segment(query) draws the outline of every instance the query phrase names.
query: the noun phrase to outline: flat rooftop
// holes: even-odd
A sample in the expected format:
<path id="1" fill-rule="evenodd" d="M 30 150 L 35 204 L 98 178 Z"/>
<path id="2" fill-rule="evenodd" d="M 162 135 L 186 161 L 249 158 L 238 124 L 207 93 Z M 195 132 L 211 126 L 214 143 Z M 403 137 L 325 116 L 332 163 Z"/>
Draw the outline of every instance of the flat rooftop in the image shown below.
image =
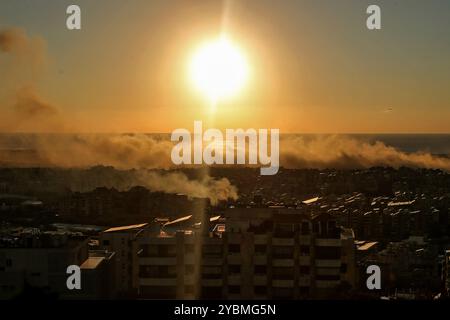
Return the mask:
<path id="1" fill-rule="evenodd" d="M 379 243 L 377 242 L 367 242 L 363 244 L 359 246 L 358 246 L 357 250 L 361 251 L 365 251 L 370 249 Z"/>
<path id="2" fill-rule="evenodd" d="M 82 269 L 96 269 L 105 258 L 103 257 L 90 257 L 79 267 Z"/>

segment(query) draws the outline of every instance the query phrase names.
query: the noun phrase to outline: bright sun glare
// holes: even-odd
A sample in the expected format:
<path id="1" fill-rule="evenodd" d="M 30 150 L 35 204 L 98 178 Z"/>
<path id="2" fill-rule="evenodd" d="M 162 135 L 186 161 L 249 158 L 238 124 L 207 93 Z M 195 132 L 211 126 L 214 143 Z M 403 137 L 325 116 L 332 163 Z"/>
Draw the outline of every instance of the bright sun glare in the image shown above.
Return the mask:
<path id="1" fill-rule="evenodd" d="M 210 99 L 214 103 L 221 99 L 229 98 L 237 93 L 246 83 L 248 76 L 248 66 L 246 61 L 240 50 L 226 38 L 223 37 L 218 40 L 206 44 L 198 49 L 195 53 L 191 61 L 190 68 L 190 75 L 195 87 Z"/>

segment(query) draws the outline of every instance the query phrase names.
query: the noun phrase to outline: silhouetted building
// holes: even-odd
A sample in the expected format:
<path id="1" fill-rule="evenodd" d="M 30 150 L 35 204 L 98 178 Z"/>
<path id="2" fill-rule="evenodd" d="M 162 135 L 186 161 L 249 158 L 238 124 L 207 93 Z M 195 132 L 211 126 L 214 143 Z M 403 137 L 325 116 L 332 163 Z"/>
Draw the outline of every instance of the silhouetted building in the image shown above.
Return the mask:
<path id="1" fill-rule="evenodd" d="M 186 299 L 203 298 L 207 299 L 224 298 L 228 299 L 283 298 L 318 298 L 336 295 L 338 290 L 355 287 L 356 275 L 355 248 L 352 231 L 340 229 L 333 218 L 326 214 L 310 217 L 301 214 L 296 210 L 279 207 L 270 208 L 242 208 L 230 209 L 225 212 L 225 225 L 212 222 L 207 232 L 200 232 L 194 228 L 181 228 L 176 231 L 144 234 L 138 241 L 142 250 L 139 260 L 140 270 L 139 275 L 140 295 L 145 298 L 181 298 Z"/>
<path id="2" fill-rule="evenodd" d="M 138 257 L 139 251 L 137 239 L 147 225 L 147 223 L 133 225 L 110 228 L 104 231 L 100 235 L 100 246 L 104 249 L 115 253 L 115 281 L 119 294 L 126 296 L 133 296 L 137 294 L 139 289 L 138 282 L 138 274 L 139 270 L 138 263 Z"/>
<path id="3" fill-rule="evenodd" d="M 65 299 L 73 297 L 77 292 L 69 290 L 66 285 L 66 280 L 68 276 L 66 272 L 69 265 L 81 265 L 88 257 L 88 240 L 86 237 L 68 233 L 48 232 L 41 232 L 38 228 L 16 234 L 7 241 L 3 239 L 0 249 L 0 299 L 9 299 L 19 295 L 27 294 L 27 290 L 38 290 L 33 294 L 45 296 L 51 296 Z"/>

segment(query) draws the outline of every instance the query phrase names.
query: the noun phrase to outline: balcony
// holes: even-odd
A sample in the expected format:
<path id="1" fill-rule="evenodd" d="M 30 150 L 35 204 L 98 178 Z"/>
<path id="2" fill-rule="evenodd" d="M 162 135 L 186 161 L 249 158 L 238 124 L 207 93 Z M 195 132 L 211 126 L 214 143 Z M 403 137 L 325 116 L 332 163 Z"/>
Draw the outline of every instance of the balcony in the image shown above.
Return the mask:
<path id="1" fill-rule="evenodd" d="M 157 277 L 159 278 L 140 278 L 139 281 L 139 285 L 142 286 L 177 286 L 177 278 L 163 278 Z"/>
<path id="2" fill-rule="evenodd" d="M 299 264 L 302 266 L 310 266 L 311 264 L 311 260 L 310 256 L 300 256 L 299 259 Z"/>
<path id="3" fill-rule="evenodd" d="M 272 257 L 274 259 L 293 259 L 294 254 L 293 250 L 290 252 L 286 252 L 278 251 L 274 250 Z"/>
<path id="4" fill-rule="evenodd" d="M 254 286 L 266 286 L 268 281 L 267 279 L 267 275 L 254 275 L 253 278 L 253 282 Z"/>
<path id="5" fill-rule="evenodd" d="M 317 275 L 330 276 L 340 276 L 340 268 L 317 268 L 316 273 Z"/>
<path id="6" fill-rule="evenodd" d="M 230 274 L 232 275 L 228 275 L 227 279 L 228 285 L 235 286 L 240 286 L 241 284 L 241 275 L 239 274 Z"/>
<path id="7" fill-rule="evenodd" d="M 242 239 L 241 234 L 237 233 L 238 234 L 231 233 L 227 233 L 228 240 L 228 244 L 240 244 Z"/>
<path id="8" fill-rule="evenodd" d="M 272 263 L 274 267 L 293 267 L 294 265 L 294 260 L 292 259 L 273 259 L 273 263 Z"/>
<path id="9" fill-rule="evenodd" d="M 195 276 L 193 275 L 185 275 L 184 278 L 184 284 L 187 285 L 194 285 L 196 281 L 195 280 Z"/>
<path id="10" fill-rule="evenodd" d="M 300 235 L 299 238 L 300 245 L 304 245 L 309 246 L 311 243 L 311 236 L 309 235 Z"/>
<path id="11" fill-rule="evenodd" d="M 177 264 L 177 258 L 173 257 L 142 257 L 140 258 L 139 259 L 139 265 L 144 266 L 152 266 L 150 265 L 159 266 L 173 266 Z"/>
<path id="12" fill-rule="evenodd" d="M 267 265 L 267 255 L 254 255 L 253 257 L 253 261 L 254 265 Z"/>
<path id="13" fill-rule="evenodd" d="M 340 283 L 340 281 L 338 280 L 316 280 L 315 283 L 317 288 L 320 289 L 329 289 L 336 288 Z"/>
<path id="14" fill-rule="evenodd" d="M 298 281 L 299 286 L 304 287 L 309 287 L 311 285 L 311 281 L 310 276 L 300 276 L 299 280 Z"/>
<path id="15" fill-rule="evenodd" d="M 292 238 L 280 238 L 274 237 L 272 240 L 272 244 L 276 246 L 293 246 L 294 244 L 294 239 Z"/>
<path id="16" fill-rule="evenodd" d="M 221 279 L 202 279 L 201 282 L 202 286 L 209 287 L 219 287 L 223 286 L 223 280 Z"/>
<path id="17" fill-rule="evenodd" d="M 195 255 L 191 253 L 187 254 L 185 254 L 184 259 L 184 263 L 190 265 L 195 265 L 196 263 L 195 259 Z"/>
<path id="18" fill-rule="evenodd" d="M 339 259 L 340 260 L 335 259 L 331 260 L 320 259 L 316 259 L 315 262 L 316 267 L 335 268 L 340 268 L 341 264 L 341 260 Z"/>
<path id="19" fill-rule="evenodd" d="M 254 235 L 254 244 L 256 245 L 263 244 L 267 244 L 268 240 L 268 236 L 265 234 L 261 234 L 263 235 Z"/>
<path id="20" fill-rule="evenodd" d="M 213 266 L 221 266 L 223 265 L 223 261 L 222 257 L 203 257 L 202 260 L 202 265 Z"/>
<path id="21" fill-rule="evenodd" d="M 241 254 L 229 254 L 227 257 L 227 263 L 229 264 L 236 265 L 240 265 L 242 262 L 242 258 Z"/>
<path id="22" fill-rule="evenodd" d="M 294 286 L 294 280 L 291 279 L 287 280 L 277 280 L 273 279 L 272 281 L 272 285 L 273 287 L 284 288 L 293 288 Z"/>
<path id="23" fill-rule="evenodd" d="M 176 243 L 176 238 L 174 237 L 160 237 L 162 238 L 154 237 L 142 237 L 140 238 L 139 239 L 139 244 L 152 245 L 175 245 Z"/>
<path id="24" fill-rule="evenodd" d="M 315 245 L 317 246 L 334 247 L 340 247 L 341 245 L 341 240 L 339 239 L 326 239 L 318 238 L 317 240 L 316 238 Z"/>

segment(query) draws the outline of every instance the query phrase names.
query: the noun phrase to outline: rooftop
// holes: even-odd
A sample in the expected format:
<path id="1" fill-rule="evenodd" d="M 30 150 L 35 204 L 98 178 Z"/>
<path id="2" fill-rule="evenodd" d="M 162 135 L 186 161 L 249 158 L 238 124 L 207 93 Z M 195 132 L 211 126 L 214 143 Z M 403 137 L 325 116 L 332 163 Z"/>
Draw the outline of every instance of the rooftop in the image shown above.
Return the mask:
<path id="1" fill-rule="evenodd" d="M 410 200 L 412 201 L 402 201 L 394 202 L 392 201 L 388 203 L 388 207 L 397 206 L 407 206 L 412 204 L 416 201 L 414 200 Z"/>
<path id="2" fill-rule="evenodd" d="M 105 258 L 103 257 L 89 257 L 81 266 L 80 268 L 83 269 L 96 269 Z"/>
<path id="3" fill-rule="evenodd" d="M 303 204 L 310 204 L 315 202 L 319 200 L 319 197 L 316 197 L 302 201 Z"/>
<path id="4" fill-rule="evenodd" d="M 108 233 L 113 232 L 126 231 L 130 231 L 135 229 L 139 229 L 144 227 L 148 225 L 148 223 L 141 223 L 143 224 L 139 224 L 124 226 L 110 228 L 102 232 Z"/>
<path id="5" fill-rule="evenodd" d="M 175 220 L 170 221 L 165 223 L 164 226 L 168 226 L 182 222 L 186 221 L 192 218 L 192 215 L 187 215 L 189 216 L 186 216 L 179 218 Z"/>
<path id="6" fill-rule="evenodd" d="M 356 248 L 360 251 L 364 251 L 368 250 L 372 248 L 378 244 L 378 242 L 367 242 L 363 244 L 357 247 L 359 248 Z"/>

